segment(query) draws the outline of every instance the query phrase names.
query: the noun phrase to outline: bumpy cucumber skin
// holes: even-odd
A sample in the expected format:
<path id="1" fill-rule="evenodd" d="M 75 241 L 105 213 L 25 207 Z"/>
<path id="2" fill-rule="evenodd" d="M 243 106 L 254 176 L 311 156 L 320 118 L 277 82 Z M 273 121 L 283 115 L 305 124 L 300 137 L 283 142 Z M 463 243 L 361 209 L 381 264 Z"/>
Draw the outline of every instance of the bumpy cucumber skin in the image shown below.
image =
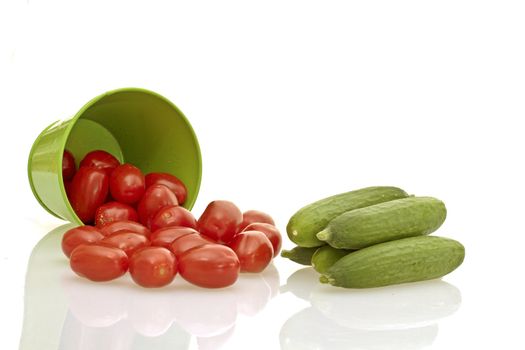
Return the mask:
<path id="1" fill-rule="evenodd" d="M 319 273 L 323 274 L 340 259 L 353 251 L 354 250 L 347 250 L 337 249 L 327 245 L 317 249 L 317 250 L 313 255 L 311 259 L 311 264 L 314 269 Z"/>
<path id="2" fill-rule="evenodd" d="M 315 202 L 302 208 L 293 215 L 289 221 L 286 228 L 289 239 L 299 246 L 306 247 L 317 247 L 325 244 L 316 237 L 317 233 L 325 228 L 331 220 L 345 212 L 356 209 L 401 198 L 409 197 L 407 193 L 401 189 L 395 187 L 379 186 L 374 187 L 369 187 L 332 196 Z"/>
<path id="3" fill-rule="evenodd" d="M 316 251 L 320 247 L 305 248 L 307 247 L 301 247 L 297 246 L 290 250 L 281 250 L 281 256 L 289 259 L 299 264 L 304 265 L 311 265 L 311 261 L 312 257 Z"/>
<path id="4" fill-rule="evenodd" d="M 318 238 L 336 248 L 345 249 L 359 249 L 376 244 L 403 238 L 430 234 L 439 228 L 445 220 L 447 212 L 443 201 L 430 197 L 409 197 L 378 204 L 364 208 L 357 209 L 340 215 L 329 223 L 326 229 L 317 234 Z"/>
<path id="5" fill-rule="evenodd" d="M 456 269 L 464 261 L 465 250 L 462 244 L 452 239 L 434 236 L 419 236 L 379 244 L 357 251 L 342 258 L 333 265 L 325 274 L 320 277 L 321 282 L 347 288 L 370 288 L 410 282 L 423 281 L 442 277 Z"/>

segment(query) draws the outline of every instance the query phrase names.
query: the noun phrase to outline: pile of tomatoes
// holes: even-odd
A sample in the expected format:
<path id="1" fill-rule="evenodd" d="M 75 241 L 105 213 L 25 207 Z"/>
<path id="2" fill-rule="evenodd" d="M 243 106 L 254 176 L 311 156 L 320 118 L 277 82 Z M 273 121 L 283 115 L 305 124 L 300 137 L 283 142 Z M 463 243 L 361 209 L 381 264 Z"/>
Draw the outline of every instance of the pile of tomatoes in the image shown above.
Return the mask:
<path id="1" fill-rule="evenodd" d="M 78 216 L 87 225 L 74 228 L 65 233 L 62 242 L 62 250 L 69 259 L 72 270 L 79 275 L 94 281 L 107 281 L 120 277 L 128 271 L 135 282 L 144 287 L 161 287 L 171 283 L 178 272 L 185 280 L 198 286 L 209 288 L 219 288 L 231 285 L 236 281 L 240 272 L 262 272 L 281 249 L 281 236 L 270 216 L 260 211 L 250 210 L 243 213 L 232 202 L 221 200 L 211 202 L 198 220 L 186 209 L 179 205 L 185 203 L 187 192 L 185 185 L 175 176 L 165 173 L 150 173 L 145 175 L 136 167 L 130 164 L 121 164 L 114 156 L 104 151 L 98 150 L 89 153 L 83 158 L 77 171 L 74 159 L 70 152 L 65 151 L 63 161 L 63 173 L 64 183 L 70 203 Z"/>

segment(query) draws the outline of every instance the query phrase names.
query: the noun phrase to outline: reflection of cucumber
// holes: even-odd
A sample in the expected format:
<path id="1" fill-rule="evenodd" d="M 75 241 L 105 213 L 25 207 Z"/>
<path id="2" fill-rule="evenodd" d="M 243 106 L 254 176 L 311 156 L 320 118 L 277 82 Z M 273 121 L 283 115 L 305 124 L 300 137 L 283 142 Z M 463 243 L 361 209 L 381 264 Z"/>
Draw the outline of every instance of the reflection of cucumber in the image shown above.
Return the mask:
<path id="1" fill-rule="evenodd" d="M 363 288 L 384 286 L 394 284 L 427 280 L 441 277 L 455 270 L 463 261 L 465 253 L 464 247 L 458 242 L 454 240 L 435 236 L 419 236 L 382 243 L 359 250 L 340 259 L 320 278 L 321 282 L 348 288 Z"/>
<path id="2" fill-rule="evenodd" d="M 311 260 L 312 267 L 318 272 L 322 274 L 324 273 L 341 258 L 353 251 L 349 250 L 345 250 L 334 248 L 328 245 L 316 249 L 317 250 L 312 257 Z"/>
<path id="3" fill-rule="evenodd" d="M 300 247 L 295 247 L 290 250 L 282 250 L 281 255 L 282 257 L 287 258 L 299 264 L 306 265 L 311 265 L 311 260 L 313 255 L 319 247 L 308 248 Z"/>
<path id="4" fill-rule="evenodd" d="M 406 197 L 408 196 L 406 192 L 396 187 L 370 187 L 344 193 L 329 197 L 315 202 L 304 207 L 294 214 L 289 221 L 286 229 L 290 240 L 300 246 L 307 247 L 314 247 L 323 245 L 324 243 L 316 238 L 315 234 L 324 229 L 331 220 L 345 212 L 356 209 L 361 208 L 380 203 Z"/>
<path id="5" fill-rule="evenodd" d="M 317 234 L 317 238 L 328 243 L 334 247 L 348 249 L 359 249 L 379 243 L 404 238 L 429 234 L 439 228 L 446 218 L 446 208 L 442 201 L 429 197 L 409 197 L 378 204 L 344 213 L 330 222 L 326 228 Z"/>

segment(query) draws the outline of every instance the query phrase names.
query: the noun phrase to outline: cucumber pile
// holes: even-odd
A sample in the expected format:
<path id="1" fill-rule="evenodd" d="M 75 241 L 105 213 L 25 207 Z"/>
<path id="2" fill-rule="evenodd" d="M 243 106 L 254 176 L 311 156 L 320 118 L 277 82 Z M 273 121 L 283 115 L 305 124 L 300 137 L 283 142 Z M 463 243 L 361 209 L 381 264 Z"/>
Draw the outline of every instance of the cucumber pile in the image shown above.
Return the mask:
<path id="1" fill-rule="evenodd" d="M 367 288 L 439 278 L 455 270 L 463 261 L 465 253 L 464 247 L 457 241 L 442 237 L 428 236 L 442 225 L 445 220 L 447 212 L 443 202 L 436 198 L 409 196 L 404 190 L 394 187 L 370 187 L 325 198 L 304 207 L 292 216 L 287 226 L 288 237 L 298 246 L 290 250 L 283 250 L 281 255 L 303 265 L 310 265 L 321 274 L 320 282 L 347 288 Z"/>

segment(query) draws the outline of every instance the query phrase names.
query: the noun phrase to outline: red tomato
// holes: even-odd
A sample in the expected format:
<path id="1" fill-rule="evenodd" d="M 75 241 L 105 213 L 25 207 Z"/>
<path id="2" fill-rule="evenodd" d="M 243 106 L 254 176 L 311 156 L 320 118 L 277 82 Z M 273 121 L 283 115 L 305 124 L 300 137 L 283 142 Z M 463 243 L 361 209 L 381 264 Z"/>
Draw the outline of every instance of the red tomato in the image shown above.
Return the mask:
<path id="1" fill-rule="evenodd" d="M 76 169 L 75 160 L 73 156 L 69 151 L 65 150 L 64 150 L 62 162 L 62 173 L 63 179 L 64 181 L 68 181 L 72 179 L 76 171 Z"/>
<path id="2" fill-rule="evenodd" d="M 182 254 L 178 260 L 179 273 L 187 281 L 198 286 L 208 288 L 220 288 L 234 284 L 238 277 L 240 268 L 240 263 L 238 258 L 233 250 L 226 246 L 215 244 L 208 244 L 189 250 Z"/>
<path id="3" fill-rule="evenodd" d="M 177 197 L 178 203 L 182 205 L 185 201 L 187 197 L 187 191 L 186 187 L 182 181 L 173 175 L 166 173 L 148 173 L 145 178 L 147 188 L 153 185 L 158 184 L 163 185 L 169 188 Z"/>
<path id="4" fill-rule="evenodd" d="M 99 207 L 96 211 L 95 216 L 95 223 L 97 227 L 101 227 L 113 222 L 126 220 L 133 221 L 138 221 L 138 215 L 135 209 L 129 205 L 117 202 L 108 202 Z"/>
<path id="5" fill-rule="evenodd" d="M 188 235 L 184 235 L 174 240 L 171 245 L 170 249 L 177 258 L 183 253 L 190 249 L 207 244 L 214 244 L 216 243 L 206 237 L 199 234 L 190 234 Z"/>
<path id="6" fill-rule="evenodd" d="M 243 231 L 247 226 L 253 223 L 267 223 L 273 225 L 275 225 L 275 223 L 271 216 L 263 212 L 255 210 L 249 210 L 243 213 L 243 219 L 241 224 L 239 228 L 239 231 Z"/>
<path id="7" fill-rule="evenodd" d="M 186 227 L 179 227 L 176 226 L 172 227 L 167 227 L 161 228 L 153 232 L 150 237 L 152 247 L 153 246 L 160 246 L 171 250 L 171 245 L 173 241 L 185 235 L 192 234 L 199 234 L 196 230 Z"/>
<path id="8" fill-rule="evenodd" d="M 256 231 L 244 231 L 235 236 L 235 237 L 229 245 L 237 255 L 239 259 L 242 272 L 261 272 L 268 266 L 272 259 L 274 254 L 272 245 L 269 239 L 262 232 Z"/>
<path id="9" fill-rule="evenodd" d="M 108 176 L 105 170 L 92 167 L 85 167 L 79 169 L 75 175 L 71 183 L 69 200 L 75 212 L 82 222 L 87 223 L 93 222 L 97 208 L 105 202 L 108 194 Z"/>
<path id="10" fill-rule="evenodd" d="M 197 226 L 200 233 L 209 237 L 219 243 L 228 243 L 238 231 L 238 228 L 242 221 L 242 212 L 231 202 L 222 200 L 218 200 L 210 203 L 205 210 L 199 219 Z"/>
<path id="11" fill-rule="evenodd" d="M 143 235 L 131 232 L 121 231 L 120 232 L 104 238 L 99 244 L 106 246 L 110 246 L 121 249 L 125 252 L 128 257 L 132 256 L 134 252 L 141 248 L 145 247 L 150 246 L 150 241 Z"/>
<path id="12" fill-rule="evenodd" d="M 277 228 L 273 225 L 266 223 L 252 223 L 245 228 L 244 231 L 257 231 L 261 232 L 266 235 L 266 236 L 270 241 L 272 245 L 274 252 L 274 257 L 277 256 L 281 248 L 282 240 L 281 234 Z"/>
<path id="13" fill-rule="evenodd" d="M 161 185 L 151 185 L 145 192 L 143 196 L 138 205 L 138 211 L 140 222 L 146 226 L 146 227 L 151 228 L 151 222 L 153 218 L 157 213 L 161 209 L 167 206 L 174 206 L 178 205 L 177 198 L 174 193 L 165 186 Z"/>
<path id="14" fill-rule="evenodd" d="M 131 276 L 136 283 L 144 287 L 162 287 L 172 282 L 177 272 L 177 264 L 174 255 L 167 249 L 160 247 L 147 247 L 138 251 L 131 257 L 129 269 Z"/>
<path id="15" fill-rule="evenodd" d="M 190 227 L 196 229 L 197 225 L 196 219 L 194 217 L 191 212 L 184 208 L 179 206 L 169 206 L 167 207 L 161 208 L 153 218 L 151 222 L 151 230 L 154 231 L 162 227 L 175 226 Z"/>
<path id="16" fill-rule="evenodd" d="M 108 281 L 119 277 L 125 274 L 128 269 L 129 259 L 123 250 L 116 248 L 91 244 L 93 245 L 80 245 L 72 251 L 70 258 L 70 265 L 73 271 L 79 275 L 93 281 Z"/>
<path id="17" fill-rule="evenodd" d="M 104 226 L 100 228 L 101 233 L 107 236 L 114 234 L 121 231 L 132 232 L 140 234 L 149 237 L 151 233 L 146 227 L 141 224 L 137 222 L 131 221 L 115 221 Z"/>
<path id="18" fill-rule="evenodd" d="M 117 166 L 112 172 L 109 181 L 109 186 L 111 195 L 116 201 L 127 204 L 133 204 L 139 201 L 145 192 L 145 179 L 140 169 L 128 163 Z"/>
<path id="19" fill-rule="evenodd" d="M 104 235 L 100 231 L 95 228 L 91 226 L 81 226 L 70 229 L 64 233 L 62 240 L 62 249 L 65 255 L 69 258 L 73 250 L 79 245 L 97 242 L 103 239 Z"/>
<path id="20" fill-rule="evenodd" d="M 113 169 L 120 165 L 119 160 L 109 153 L 105 151 L 101 150 L 96 150 L 88 153 L 84 157 L 80 163 L 80 167 L 93 167 L 103 169 Z"/>

